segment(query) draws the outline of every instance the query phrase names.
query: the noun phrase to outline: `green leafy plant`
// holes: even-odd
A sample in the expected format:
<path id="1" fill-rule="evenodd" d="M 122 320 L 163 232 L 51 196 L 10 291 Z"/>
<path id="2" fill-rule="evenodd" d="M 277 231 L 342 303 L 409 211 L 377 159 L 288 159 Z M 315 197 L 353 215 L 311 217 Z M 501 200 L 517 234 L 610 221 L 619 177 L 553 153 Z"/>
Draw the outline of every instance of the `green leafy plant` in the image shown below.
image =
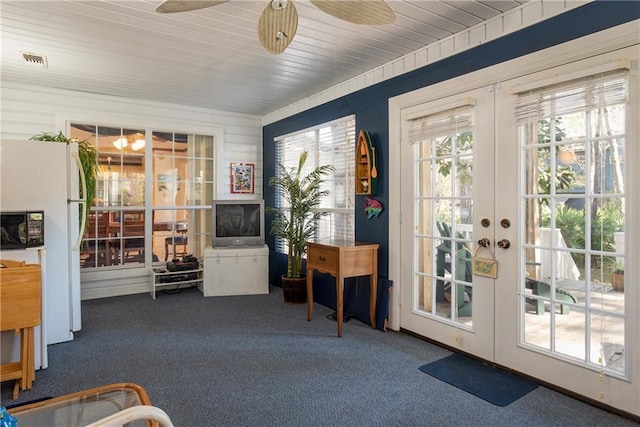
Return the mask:
<path id="1" fill-rule="evenodd" d="M 615 274 L 624 274 L 625 269 L 623 263 L 615 261 L 612 261 L 611 266 L 611 272 Z"/>
<path id="2" fill-rule="evenodd" d="M 48 141 L 69 144 L 74 142 L 78 144 L 78 156 L 83 168 L 86 184 L 86 194 L 81 195 L 87 200 L 88 207 L 91 205 L 95 194 L 96 185 L 99 173 L 98 154 L 97 150 L 86 140 L 81 140 L 67 138 L 61 131 L 57 134 L 51 133 L 44 133 L 36 135 L 29 139 L 33 141 Z M 86 209 L 87 215 L 89 214 L 89 209 Z"/>
<path id="3" fill-rule="evenodd" d="M 603 204 L 598 210 L 591 222 L 591 249 L 606 252 L 615 252 L 615 233 L 624 230 L 624 215 L 616 202 Z M 565 206 L 557 207 L 555 216 L 556 228 L 560 229 L 568 247 L 580 249 L 586 248 L 585 211 Z M 551 227 L 551 215 L 549 209 L 543 209 L 541 223 L 545 227 Z M 572 257 L 578 266 L 585 266 L 584 254 L 572 253 Z M 594 257 L 591 262 L 593 267 L 601 267 L 600 257 Z"/>
<path id="4" fill-rule="evenodd" d="M 462 185 L 472 185 L 472 164 L 470 155 L 473 149 L 473 133 L 469 131 L 454 135 L 450 135 L 437 142 L 436 150 L 438 173 L 445 177 L 451 175 L 454 158 L 455 158 L 457 173 L 457 178 Z M 455 146 L 455 153 L 464 153 L 468 154 L 467 156 L 453 155 L 452 149 L 452 141 Z"/>
<path id="5" fill-rule="evenodd" d="M 317 232 L 319 220 L 329 212 L 318 210 L 321 200 L 328 195 L 330 191 L 320 189 L 325 176 L 335 171 L 335 167 L 328 165 L 319 166 L 304 176 L 303 169 L 309 153 L 305 151 L 300 155 L 297 167 L 286 168 L 283 164 L 277 163 L 278 173 L 269 179 L 268 183 L 281 195 L 285 202 L 282 208 L 268 208 L 267 212 L 275 215 L 271 225 L 270 233 L 284 240 L 288 246 L 287 271 L 286 278 L 302 278 L 302 260 L 306 250 L 306 242 L 314 238 Z"/>

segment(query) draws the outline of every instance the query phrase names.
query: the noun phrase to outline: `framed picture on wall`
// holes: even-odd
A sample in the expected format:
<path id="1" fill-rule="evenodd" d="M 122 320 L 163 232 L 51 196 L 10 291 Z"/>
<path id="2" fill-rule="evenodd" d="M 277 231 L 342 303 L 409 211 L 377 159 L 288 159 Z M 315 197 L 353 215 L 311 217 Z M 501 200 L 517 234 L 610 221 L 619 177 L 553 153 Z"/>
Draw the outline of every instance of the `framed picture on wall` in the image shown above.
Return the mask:
<path id="1" fill-rule="evenodd" d="M 231 163 L 231 193 L 245 193 L 254 194 L 254 184 L 255 164 L 251 163 Z"/>

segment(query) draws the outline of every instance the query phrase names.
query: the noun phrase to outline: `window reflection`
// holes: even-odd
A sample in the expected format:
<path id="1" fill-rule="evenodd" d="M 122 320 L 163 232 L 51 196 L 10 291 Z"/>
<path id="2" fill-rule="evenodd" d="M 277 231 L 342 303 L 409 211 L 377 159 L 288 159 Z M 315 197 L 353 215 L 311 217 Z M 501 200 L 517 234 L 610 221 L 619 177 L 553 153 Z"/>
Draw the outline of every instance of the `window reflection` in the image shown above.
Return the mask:
<path id="1" fill-rule="evenodd" d="M 143 265 L 190 254 L 201 256 L 210 241 L 210 203 L 213 198 L 214 136 L 159 131 L 147 132 L 141 129 L 110 127 L 95 125 L 71 124 L 71 137 L 89 141 L 97 148 L 100 174 L 95 195 L 91 205 L 91 214 L 87 230 L 84 236 L 81 264 L 83 268 L 97 268 L 124 265 Z"/>

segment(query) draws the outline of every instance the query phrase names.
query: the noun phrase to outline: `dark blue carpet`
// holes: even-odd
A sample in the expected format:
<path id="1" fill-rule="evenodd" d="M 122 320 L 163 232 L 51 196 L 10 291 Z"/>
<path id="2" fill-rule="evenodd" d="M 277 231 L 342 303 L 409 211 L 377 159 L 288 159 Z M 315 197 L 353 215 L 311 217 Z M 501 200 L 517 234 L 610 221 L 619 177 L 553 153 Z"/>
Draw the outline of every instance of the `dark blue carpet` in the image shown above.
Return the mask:
<path id="1" fill-rule="evenodd" d="M 539 386 L 533 381 L 460 354 L 455 353 L 451 355 L 420 367 L 421 371 L 498 406 L 507 406 Z"/>

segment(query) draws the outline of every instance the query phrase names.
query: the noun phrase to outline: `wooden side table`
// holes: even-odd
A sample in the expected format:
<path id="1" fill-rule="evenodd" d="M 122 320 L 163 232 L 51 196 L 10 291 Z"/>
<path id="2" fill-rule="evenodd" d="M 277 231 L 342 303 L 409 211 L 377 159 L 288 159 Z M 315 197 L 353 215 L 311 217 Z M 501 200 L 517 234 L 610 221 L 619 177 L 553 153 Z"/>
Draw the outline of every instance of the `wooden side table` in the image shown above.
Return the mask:
<path id="1" fill-rule="evenodd" d="M 35 379 L 35 370 L 34 327 L 40 325 L 41 321 L 42 302 L 41 287 L 41 265 L 20 263 L 16 266 L 15 261 L 0 260 L 0 264 L 5 267 L 0 268 L 0 326 L 1 331 L 14 330 L 20 334 L 20 357 L 19 361 L 0 365 L 0 381 L 16 380 L 12 398 L 17 399 L 19 389 L 24 390 L 32 388 L 32 384 Z"/>
<path id="2" fill-rule="evenodd" d="M 376 328 L 376 313 L 377 285 L 378 277 L 377 268 L 378 244 L 341 240 L 331 240 L 323 242 L 307 242 L 307 296 L 308 316 L 307 320 L 311 320 L 313 312 L 313 270 L 323 273 L 328 273 L 336 279 L 336 303 L 338 336 L 342 337 L 343 315 L 343 302 L 344 278 L 369 275 L 371 288 L 370 305 L 370 321 L 372 328 Z"/>

